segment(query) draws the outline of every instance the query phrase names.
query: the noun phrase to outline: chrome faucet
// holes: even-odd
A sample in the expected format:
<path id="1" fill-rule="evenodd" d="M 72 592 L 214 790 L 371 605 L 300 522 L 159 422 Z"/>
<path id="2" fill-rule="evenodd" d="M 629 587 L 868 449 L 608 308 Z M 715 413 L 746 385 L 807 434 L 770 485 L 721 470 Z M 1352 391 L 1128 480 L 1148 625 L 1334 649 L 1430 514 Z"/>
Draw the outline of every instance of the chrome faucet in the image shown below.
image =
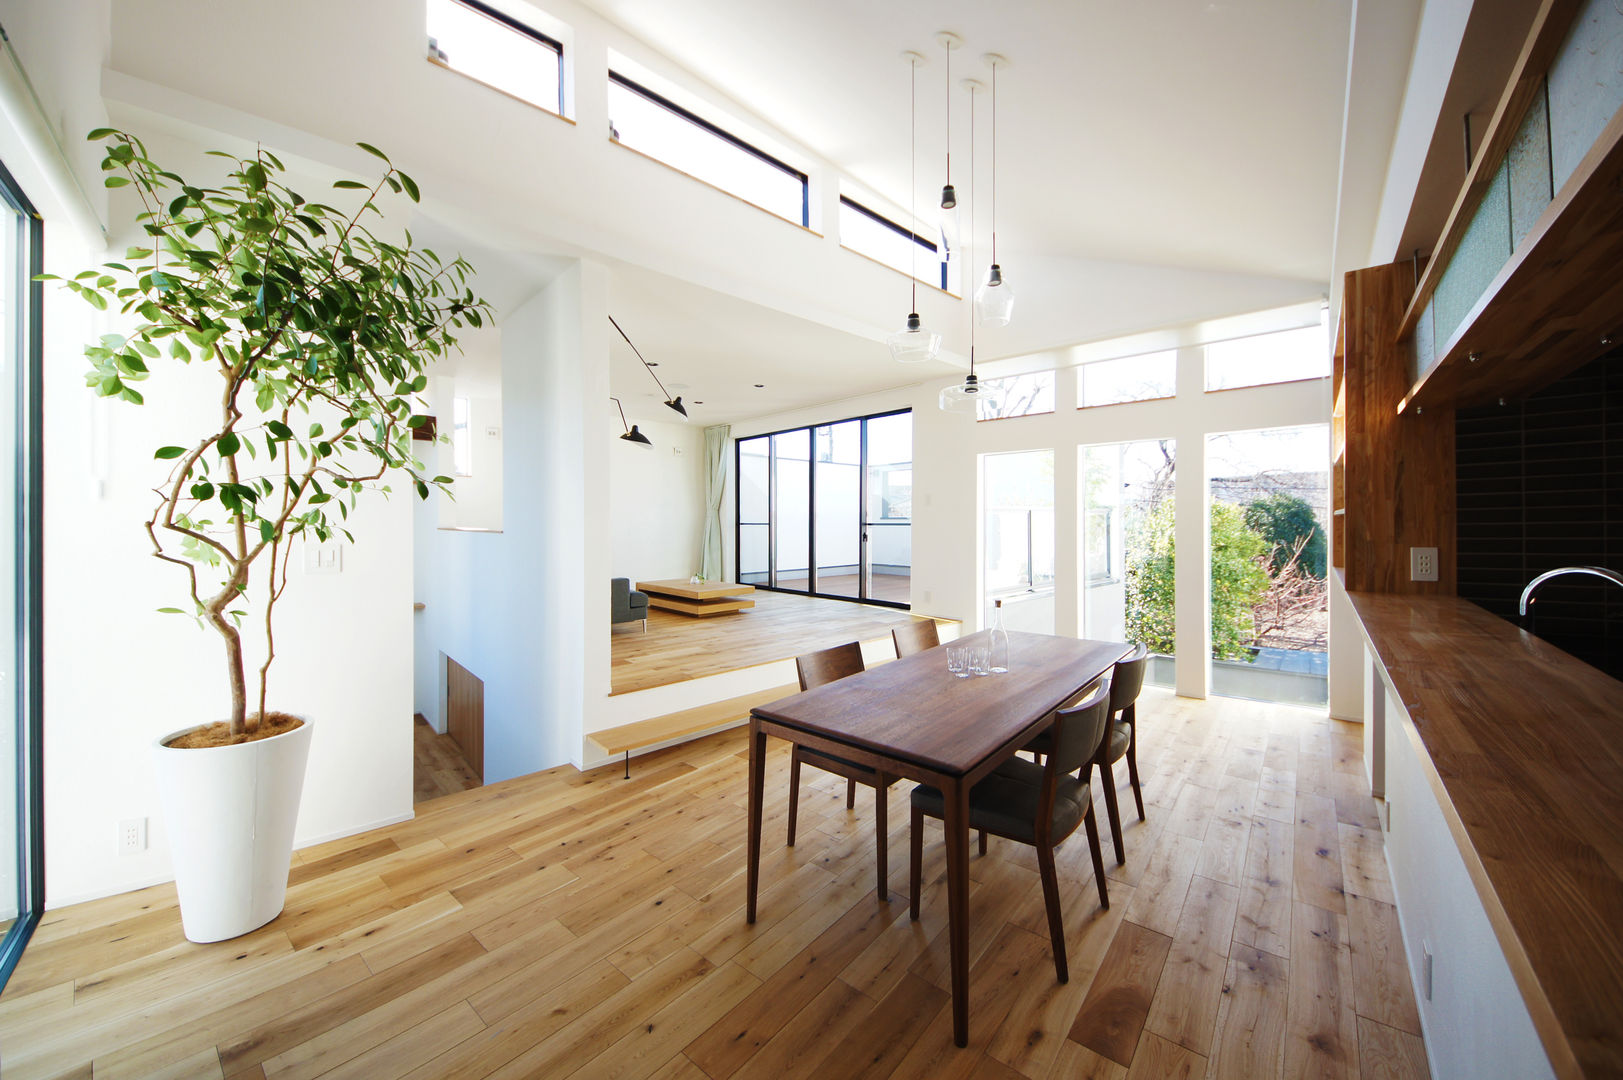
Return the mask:
<path id="1" fill-rule="evenodd" d="M 1533 579 L 1521 593 L 1519 612 L 1522 617 L 1526 616 L 1535 591 L 1548 580 L 1565 575 L 1573 574 L 1597 576 L 1611 581 L 1623 588 L 1623 575 L 1609 568 L 1590 566 L 1572 566 L 1559 568 L 1541 574 Z"/>

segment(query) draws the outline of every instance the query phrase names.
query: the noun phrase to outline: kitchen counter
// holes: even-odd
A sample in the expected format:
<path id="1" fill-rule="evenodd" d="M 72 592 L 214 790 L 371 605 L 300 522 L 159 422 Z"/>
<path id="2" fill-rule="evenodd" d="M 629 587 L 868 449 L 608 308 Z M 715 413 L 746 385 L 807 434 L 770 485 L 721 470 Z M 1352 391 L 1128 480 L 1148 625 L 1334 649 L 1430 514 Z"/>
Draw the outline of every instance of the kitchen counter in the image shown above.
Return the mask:
<path id="1" fill-rule="evenodd" d="M 1623 683 L 1462 599 L 1350 592 L 1372 655 L 1384 669 L 1389 688 L 1407 715 L 1387 718 L 1385 742 L 1408 738 L 1455 842 L 1556 1076 L 1623 1076 Z M 1391 806 L 1394 834 L 1404 806 Z"/>

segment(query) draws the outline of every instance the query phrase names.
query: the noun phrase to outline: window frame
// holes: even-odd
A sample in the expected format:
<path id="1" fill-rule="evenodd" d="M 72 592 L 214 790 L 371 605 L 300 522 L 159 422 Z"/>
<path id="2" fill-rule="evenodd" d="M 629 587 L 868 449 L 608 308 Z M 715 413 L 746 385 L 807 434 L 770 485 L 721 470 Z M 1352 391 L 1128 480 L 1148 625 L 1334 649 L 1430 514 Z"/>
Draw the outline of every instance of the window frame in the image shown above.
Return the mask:
<path id="1" fill-rule="evenodd" d="M 17 626 L 15 697 L 17 736 L 15 767 L 18 771 L 16 806 L 19 912 L 0 944 L 0 989 L 6 984 L 43 913 L 45 896 L 43 769 L 43 438 L 43 283 L 36 278 L 43 272 L 43 220 L 4 164 L 0 162 L 0 204 L 15 214 L 20 233 L 16 266 L 19 307 L 16 338 L 18 427 L 13 445 L 16 491 L 15 619 L 22 625 Z"/>
<path id="2" fill-rule="evenodd" d="M 549 108 L 544 104 L 528 100 L 485 81 L 473 72 L 443 64 L 447 69 L 480 82 L 494 90 L 565 119 L 565 91 L 566 75 L 564 45 L 562 41 L 554 38 L 479 0 L 448 0 L 448 2 L 464 7 L 497 23 L 551 50 L 556 54 L 558 75 L 556 108 Z"/>
<path id="3" fill-rule="evenodd" d="M 939 288 L 944 292 L 948 290 L 948 263 L 941 259 L 939 245 L 852 198 L 842 193 L 838 200 L 842 207 L 848 207 L 877 224 L 928 250 L 932 255 L 939 268 Z M 888 264 L 855 248 L 845 244 L 843 235 L 841 239 L 842 246 L 864 257 L 873 259 L 888 267 Z M 933 284 L 907 271 L 897 271 L 926 284 Z"/>
<path id="4" fill-rule="evenodd" d="M 825 599 L 911 610 L 911 603 L 820 592 L 814 588 L 818 577 L 816 495 L 817 429 L 845 423 L 860 422 L 860 460 L 858 464 L 858 526 L 865 535 L 869 524 L 880 523 L 888 527 L 902 527 L 901 519 L 870 518 L 868 514 L 868 473 L 870 469 L 867 428 L 868 421 L 915 413 L 910 406 L 869 414 L 827 420 L 733 438 L 734 516 L 734 579 L 741 581 L 743 576 L 741 563 L 742 527 L 765 525 L 767 529 L 767 582 L 754 584 L 755 589 Z M 807 586 L 805 590 L 782 588 L 773 583 L 776 578 L 778 503 L 775 436 L 808 431 L 809 456 L 808 461 Z M 767 439 L 767 522 L 742 521 L 742 485 L 738 479 L 742 474 L 742 444 Z M 868 592 L 868 544 L 864 541 L 859 550 L 859 594 Z M 910 531 L 914 522 L 910 515 L 905 524 Z"/>
<path id="5" fill-rule="evenodd" d="M 809 175 L 773 155 L 686 108 L 646 86 L 611 68 L 607 71 L 608 83 L 619 86 L 670 112 L 676 116 L 774 168 L 798 180 L 801 186 L 801 215 L 797 225 L 810 229 L 810 202 Z M 743 198 L 715 183 L 711 185 L 738 198 Z"/>

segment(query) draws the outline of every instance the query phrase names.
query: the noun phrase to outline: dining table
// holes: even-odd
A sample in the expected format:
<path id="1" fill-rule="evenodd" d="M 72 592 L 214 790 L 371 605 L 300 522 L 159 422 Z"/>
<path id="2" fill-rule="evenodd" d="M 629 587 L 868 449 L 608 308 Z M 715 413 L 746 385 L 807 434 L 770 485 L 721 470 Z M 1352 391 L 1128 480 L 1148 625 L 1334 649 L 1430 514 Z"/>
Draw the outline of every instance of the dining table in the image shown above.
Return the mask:
<path id="1" fill-rule="evenodd" d="M 1125 643 L 1010 631 L 1008 671 L 964 678 L 948 669 L 945 644 L 752 709 L 750 716 L 747 899 L 747 922 L 756 922 L 767 736 L 771 736 L 868 766 L 885 776 L 905 778 L 937 788 L 944 797 L 953 1029 L 956 1046 L 968 1045 L 969 874 L 969 789 L 1053 722 L 1053 713 L 1112 668 L 1131 648 Z M 978 644 L 987 630 L 958 640 Z"/>

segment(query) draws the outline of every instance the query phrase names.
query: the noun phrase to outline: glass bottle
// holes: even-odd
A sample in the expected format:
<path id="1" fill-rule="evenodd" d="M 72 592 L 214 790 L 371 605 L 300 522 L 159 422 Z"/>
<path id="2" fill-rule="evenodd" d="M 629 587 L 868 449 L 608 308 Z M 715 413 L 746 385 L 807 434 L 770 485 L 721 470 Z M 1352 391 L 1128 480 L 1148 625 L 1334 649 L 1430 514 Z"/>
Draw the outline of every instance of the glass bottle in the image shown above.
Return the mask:
<path id="1" fill-rule="evenodd" d="M 1009 668 L 1009 635 L 1004 626 L 1002 615 L 1002 600 L 998 598 L 995 602 L 993 621 L 989 631 L 989 670 L 993 673 L 1006 673 Z"/>

